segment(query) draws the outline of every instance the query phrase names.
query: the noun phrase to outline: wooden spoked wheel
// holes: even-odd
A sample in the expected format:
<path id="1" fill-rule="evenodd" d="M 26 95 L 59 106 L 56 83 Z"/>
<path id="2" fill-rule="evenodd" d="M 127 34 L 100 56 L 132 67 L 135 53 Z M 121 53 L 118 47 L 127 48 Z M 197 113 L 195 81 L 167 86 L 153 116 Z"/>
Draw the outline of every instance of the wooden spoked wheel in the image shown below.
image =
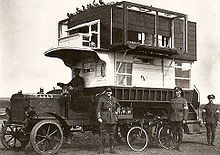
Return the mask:
<path id="1" fill-rule="evenodd" d="M 36 152 L 43 155 L 48 154 L 53 154 L 57 153 L 62 145 L 63 141 L 63 131 L 60 125 L 56 121 L 52 120 L 43 120 L 39 122 L 33 127 L 33 128 L 31 132 L 30 139 L 31 144 Z"/>
<path id="2" fill-rule="evenodd" d="M 27 144 L 28 144 L 29 140 L 29 136 L 23 131 L 23 127 L 19 125 L 13 124 L 3 124 L 1 130 L 1 137 L 0 135 L 2 145 L 6 148 L 12 150 L 20 150 L 24 149 Z"/>

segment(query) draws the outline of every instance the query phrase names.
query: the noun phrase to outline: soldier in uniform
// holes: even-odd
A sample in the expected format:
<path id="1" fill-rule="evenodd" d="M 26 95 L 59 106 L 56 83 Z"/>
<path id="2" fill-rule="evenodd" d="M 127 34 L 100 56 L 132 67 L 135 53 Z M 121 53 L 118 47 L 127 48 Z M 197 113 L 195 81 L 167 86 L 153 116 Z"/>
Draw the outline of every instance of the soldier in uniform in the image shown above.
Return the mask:
<path id="1" fill-rule="evenodd" d="M 75 67 L 73 71 L 74 71 L 74 76 L 72 80 L 69 83 L 65 84 L 61 83 L 57 83 L 57 85 L 63 88 L 65 88 L 69 91 L 70 97 L 70 102 L 69 109 L 72 110 L 68 112 L 71 113 L 71 111 L 78 112 L 82 112 L 85 107 L 83 106 L 85 106 L 82 102 L 84 101 L 80 101 L 83 99 L 81 99 L 83 95 L 83 91 L 85 86 L 84 78 L 79 75 L 80 73 L 80 68 Z M 69 131 L 67 134 L 67 143 L 70 144 L 71 144 L 71 135 Z"/>
<path id="2" fill-rule="evenodd" d="M 63 88 L 63 87 L 67 87 L 67 88 L 69 91 L 72 97 L 78 97 L 83 95 L 83 91 L 85 86 L 85 83 L 84 78 L 79 75 L 80 73 L 80 68 L 74 68 L 74 76 L 73 78 L 69 83 L 65 84 L 59 82 L 58 84 L 57 82 L 57 85 Z"/>
<path id="3" fill-rule="evenodd" d="M 85 86 L 84 78 L 79 75 L 80 73 L 80 69 L 78 68 L 74 68 L 74 77 L 67 85 L 69 86 L 69 90 L 73 97 L 74 96 L 82 96 L 83 94 L 83 90 Z"/>
<path id="4" fill-rule="evenodd" d="M 59 83 L 57 85 L 63 88 L 64 86 L 67 87 L 69 92 L 71 96 L 71 100 L 70 109 L 76 112 L 80 112 L 81 110 L 81 106 L 77 105 L 82 101 L 79 101 L 83 95 L 83 91 L 85 86 L 85 83 L 84 78 L 79 75 L 80 73 L 80 68 L 74 68 L 74 76 L 72 80 L 68 83 L 67 84 Z"/>
<path id="5" fill-rule="evenodd" d="M 179 151 L 181 151 L 180 146 L 182 142 L 183 133 L 182 132 L 182 128 L 183 124 L 185 124 L 187 119 L 188 113 L 188 109 L 187 100 L 182 97 L 183 95 L 183 93 L 182 88 L 178 87 L 175 87 L 174 90 L 176 98 L 171 99 L 170 104 L 170 117 L 169 115 L 171 126 L 173 126 L 175 129 L 176 134 L 180 137 L 178 137 L 177 145 L 175 149 Z"/>
<path id="6" fill-rule="evenodd" d="M 216 127 L 218 125 L 219 121 L 219 109 L 217 109 L 217 107 L 213 102 L 213 101 L 215 98 L 216 97 L 212 94 L 210 95 L 207 96 L 207 97 L 209 101 L 209 103 L 205 105 L 205 106 L 202 111 L 202 115 L 203 121 L 206 127 L 207 133 L 207 141 L 209 146 L 214 146 L 214 141 L 215 137 Z"/>
<path id="7" fill-rule="evenodd" d="M 102 144 L 100 148 L 99 153 L 104 153 L 104 149 L 105 149 L 108 136 L 109 136 L 110 149 L 110 153 L 116 154 L 117 153 L 114 149 L 114 144 L 115 140 L 114 139 L 114 135 L 116 130 L 117 118 L 116 111 L 117 113 L 118 108 L 120 108 L 120 105 L 115 97 L 112 96 L 112 90 L 109 88 L 108 87 L 105 91 L 104 95 L 99 98 L 101 99 L 99 99 L 96 111 L 97 113 L 97 118 L 100 124 L 100 128 L 102 141 Z"/>

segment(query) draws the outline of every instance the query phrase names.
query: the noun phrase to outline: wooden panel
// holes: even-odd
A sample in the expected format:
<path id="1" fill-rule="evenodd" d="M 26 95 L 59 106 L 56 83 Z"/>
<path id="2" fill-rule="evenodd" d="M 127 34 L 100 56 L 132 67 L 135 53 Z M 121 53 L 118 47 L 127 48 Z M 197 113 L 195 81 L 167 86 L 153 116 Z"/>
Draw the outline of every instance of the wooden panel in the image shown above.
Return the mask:
<path id="1" fill-rule="evenodd" d="M 105 22 L 110 20 L 108 15 L 110 12 L 110 7 L 107 6 L 103 7 L 95 8 L 81 12 L 80 13 L 75 15 L 71 17 L 70 18 L 68 25 L 69 28 L 77 25 L 91 21 L 98 19 L 102 19 L 103 23 L 105 20 Z"/>
<path id="2" fill-rule="evenodd" d="M 183 26 L 183 21 L 177 19 L 175 20 L 174 21 L 174 47 L 178 49 L 182 48 L 183 46 L 183 28 L 182 24 Z"/>
<path id="3" fill-rule="evenodd" d="M 68 25 L 69 28 L 73 27 L 77 25 L 81 24 L 95 20 L 100 19 L 101 23 L 100 24 L 101 29 L 100 30 L 100 46 L 103 48 L 108 48 L 110 44 L 110 23 L 111 13 L 110 8 L 109 6 L 105 6 L 103 7 L 95 8 L 82 12 L 71 17 L 70 18 Z"/>
<path id="4" fill-rule="evenodd" d="M 130 10 L 128 12 L 128 30 L 136 31 L 141 32 L 151 33 L 154 32 L 154 16 L 149 14 L 139 12 Z M 113 8 L 113 27 L 118 28 L 122 28 L 123 26 L 123 20 L 122 9 L 118 8 Z"/>
<path id="5" fill-rule="evenodd" d="M 130 89 L 125 89 L 124 92 L 124 100 L 129 100 L 130 94 Z"/>
<path id="6" fill-rule="evenodd" d="M 148 100 L 149 96 L 149 90 L 144 90 L 143 99 L 144 100 Z"/>
<path id="7" fill-rule="evenodd" d="M 122 35 L 123 37 L 122 33 L 123 35 L 122 29 L 117 28 L 113 28 L 113 32 L 112 30 L 113 36 L 113 44 L 120 43 L 122 43 L 123 40 Z"/>
<path id="8" fill-rule="evenodd" d="M 138 91 L 135 93 L 137 93 L 136 98 L 138 100 L 142 100 L 142 97 L 143 93 L 142 92 L 144 91 L 140 90 L 136 90 Z"/>
<path id="9" fill-rule="evenodd" d="M 196 51 L 197 53 L 196 44 L 196 23 L 188 21 L 188 33 L 187 31 L 188 37 L 188 49 L 187 53 L 181 56 L 178 56 L 178 59 L 190 60 L 194 60 L 194 62 L 197 58 L 195 57 L 197 56 Z M 176 18 L 175 23 L 175 37 L 174 42 L 175 48 L 180 49 L 182 46 L 183 48 L 183 21 L 181 20 L 177 20 Z"/>
<path id="10" fill-rule="evenodd" d="M 169 36 L 167 37 L 171 36 L 171 19 L 163 17 L 159 17 L 159 25 L 158 34 L 166 36 Z"/>
<path id="11" fill-rule="evenodd" d="M 189 54 L 194 56 L 196 60 L 197 53 L 195 52 L 197 52 L 196 39 L 196 23 L 192 22 L 188 22 L 188 46 Z"/>
<path id="12" fill-rule="evenodd" d="M 151 87 L 158 87 L 162 86 L 162 70 L 161 66 L 153 65 L 134 64 L 133 64 L 133 77 L 132 82 L 133 86 L 144 87 L 148 86 Z"/>

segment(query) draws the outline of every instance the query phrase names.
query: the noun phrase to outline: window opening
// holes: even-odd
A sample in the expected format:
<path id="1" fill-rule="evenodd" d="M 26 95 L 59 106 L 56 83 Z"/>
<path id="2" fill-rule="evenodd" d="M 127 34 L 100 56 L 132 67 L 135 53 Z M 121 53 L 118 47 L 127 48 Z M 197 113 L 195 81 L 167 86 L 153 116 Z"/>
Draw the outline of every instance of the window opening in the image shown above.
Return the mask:
<path id="1" fill-rule="evenodd" d="M 170 47 L 170 37 L 167 37 L 162 35 L 158 35 L 158 45 L 161 47 Z"/>
<path id="2" fill-rule="evenodd" d="M 98 61 L 100 62 L 96 63 L 96 67 L 95 76 L 98 77 L 104 77 L 105 76 L 106 68 L 106 63 L 102 61 Z"/>
<path id="3" fill-rule="evenodd" d="M 179 61 L 175 61 L 175 82 L 176 86 L 183 87 L 181 88 L 186 88 L 190 89 L 191 87 L 191 65 L 192 67 L 191 63 Z"/>
<path id="4" fill-rule="evenodd" d="M 132 84 L 132 63 L 124 62 L 117 61 L 116 64 L 116 70 L 119 67 L 121 68 L 118 69 L 118 73 L 116 75 L 116 81 L 117 85 L 124 86 L 131 86 Z M 121 66 L 118 65 L 120 65 L 121 62 L 121 64 Z"/>
<path id="5" fill-rule="evenodd" d="M 145 44 L 151 46 L 153 45 L 153 34 L 141 32 L 133 31 L 128 31 L 128 41 L 134 42 L 136 43 Z"/>
<path id="6" fill-rule="evenodd" d="M 69 36 L 79 33 L 82 34 L 82 42 L 83 46 L 88 46 L 93 47 L 100 48 L 100 20 L 97 20 L 90 22 L 79 25 L 78 25 L 67 30 Z"/>
<path id="7" fill-rule="evenodd" d="M 144 44 L 151 46 L 153 45 L 153 34 L 146 33 L 145 36 Z"/>

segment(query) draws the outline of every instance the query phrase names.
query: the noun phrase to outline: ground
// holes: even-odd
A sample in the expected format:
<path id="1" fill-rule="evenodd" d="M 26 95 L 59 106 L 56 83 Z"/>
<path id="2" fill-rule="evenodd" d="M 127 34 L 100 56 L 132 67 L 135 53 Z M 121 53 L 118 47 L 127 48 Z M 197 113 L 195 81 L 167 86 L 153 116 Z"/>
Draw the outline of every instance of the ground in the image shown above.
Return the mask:
<path id="1" fill-rule="evenodd" d="M 181 146 L 182 151 L 181 152 L 174 150 L 168 150 L 160 148 L 154 147 L 147 147 L 144 151 L 140 152 L 135 152 L 131 150 L 130 149 L 127 145 L 118 144 L 116 147 L 116 151 L 117 151 L 119 155 L 144 155 L 148 154 L 152 155 L 220 155 L 220 126 L 217 127 L 215 146 L 207 146 L 206 139 L 206 133 L 204 132 L 201 134 L 188 135 L 184 135 L 183 142 Z M 92 135 L 91 133 L 87 132 L 85 133 L 76 133 L 73 135 L 72 144 L 64 144 L 57 154 L 60 155 L 97 155 L 98 145 L 99 147 L 100 141 L 100 137 L 97 135 Z M 34 152 L 33 148 L 29 145 L 26 147 L 24 151 L 14 152 L 15 151 L 6 150 L 0 143 L 0 155 L 36 155 L 38 154 Z M 110 149 L 106 149 L 106 153 L 104 154 L 108 154 L 110 155 L 109 150 Z"/>

